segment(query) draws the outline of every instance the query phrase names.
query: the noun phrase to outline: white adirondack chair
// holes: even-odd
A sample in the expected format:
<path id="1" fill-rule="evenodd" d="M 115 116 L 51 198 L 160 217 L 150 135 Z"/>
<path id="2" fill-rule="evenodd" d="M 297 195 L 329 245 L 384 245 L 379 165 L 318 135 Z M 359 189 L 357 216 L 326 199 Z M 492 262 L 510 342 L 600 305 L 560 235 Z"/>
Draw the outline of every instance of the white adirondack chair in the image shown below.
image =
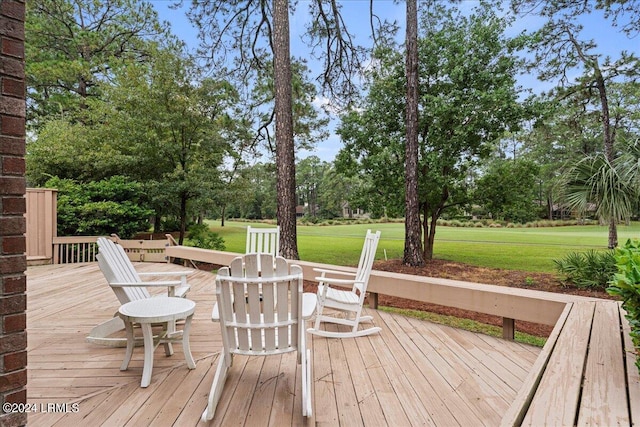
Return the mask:
<path id="1" fill-rule="evenodd" d="M 208 399 L 207 406 L 202 415 L 202 421 L 206 422 L 214 417 L 234 355 L 267 356 L 296 351 L 302 372 L 302 408 L 303 416 L 312 416 L 311 383 L 312 379 L 310 349 L 306 349 L 305 320 L 312 316 L 316 305 L 315 294 L 304 294 L 308 297 L 303 299 L 303 281 L 301 268 L 295 264 L 289 267 L 285 258 L 279 257 L 274 258 L 269 254 L 249 254 L 234 259 L 229 267 L 224 267 L 219 270 L 216 279 L 216 294 L 223 345 Z M 258 257 L 261 258 L 262 271 L 258 270 Z"/>
<path id="2" fill-rule="evenodd" d="M 245 254 L 272 254 L 274 261 L 276 256 L 279 256 L 279 242 L 280 228 L 279 226 L 272 228 L 252 228 L 251 226 L 247 226 L 246 247 Z M 219 314 L 216 302 L 212 314 L 212 320 L 217 321 Z M 257 257 L 257 265 L 258 271 L 261 271 L 261 258 Z"/>
<path id="3" fill-rule="evenodd" d="M 314 327 L 307 330 L 313 334 L 334 338 L 357 337 L 377 333 L 382 329 L 378 327 L 371 327 L 364 329 L 359 329 L 360 322 L 369 322 L 373 320 L 371 316 L 362 316 L 361 314 L 370 275 L 380 235 L 380 231 L 373 233 L 368 229 L 356 273 L 323 269 L 313 269 L 322 275 L 315 278 L 319 282 L 317 294 L 318 300 L 317 312 Z M 320 329 L 321 322 L 327 322 L 350 326 L 351 330 L 347 332 L 333 332 Z M 338 314 L 343 314 L 344 318 L 326 314 L 326 309 L 338 310 Z M 344 290 L 333 288 L 329 285 L 352 288 L 349 290 Z"/>
<path id="4" fill-rule="evenodd" d="M 96 255 L 101 271 L 121 304 L 136 300 L 152 297 L 147 287 L 158 287 L 167 288 L 167 296 L 184 297 L 190 289 L 185 278 L 191 271 L 161 272 L 154 272 L 138 273 L 122 247 L 109 239 L 101 237 L 97 241 L 100 252 Z M 117 314 L 113 318 L 94 327 L 87 338 L 87 342 L 116 347 L 126 347 L 126 338 L 110 337 L 113 333 L 124 330 L 125 325 Z M 141 277 L 151 277 L 158 276 L 179 277 L 179 280 L 143 281 Z"/>

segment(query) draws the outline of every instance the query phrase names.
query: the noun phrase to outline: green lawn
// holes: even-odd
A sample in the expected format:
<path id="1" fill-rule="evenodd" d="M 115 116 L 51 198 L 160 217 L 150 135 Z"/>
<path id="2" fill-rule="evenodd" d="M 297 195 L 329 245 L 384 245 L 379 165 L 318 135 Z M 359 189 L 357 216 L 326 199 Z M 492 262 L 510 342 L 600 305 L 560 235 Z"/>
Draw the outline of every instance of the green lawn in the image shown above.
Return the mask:
<path id="1" fill-rule="evenodd" d="M 606 226 L 579 226 L 536 228 L 478 228 L 438 227 L 434 249 L 435 258 L 451 260 L 481 266 L 530 271 L 555 272 L 553 260 L 561 258 L 570 252 L 592 249 L 606 249 L 608 230 Z M 340 265 L 357 265 L 365 231 L 369 228 L 382 231 L 376 258 L 401 258 L 404 246 L 404 223 L 386 223 L 380 224 L 336 225 L 332 226 L 297 226 L 299 257 L 304 260 Z M 265 224 L 227 221 L 222 228 L 219 221 L 209 221 L 210 228 L 223 237 L 228 251 L 242 253 L 245 249 L 246 226 L 269 227 Z M 640 223 L 633 223 L 629 226 L 618 226 L 619 241 L 622 245 L 628 238 L 640 238 Z"/>

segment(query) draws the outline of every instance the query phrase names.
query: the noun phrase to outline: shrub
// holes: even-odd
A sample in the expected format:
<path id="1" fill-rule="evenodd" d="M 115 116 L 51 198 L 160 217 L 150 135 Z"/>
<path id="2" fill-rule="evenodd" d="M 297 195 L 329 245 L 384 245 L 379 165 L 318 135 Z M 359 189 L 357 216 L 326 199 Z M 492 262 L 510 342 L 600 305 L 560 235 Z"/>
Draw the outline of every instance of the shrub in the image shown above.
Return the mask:
<path id="1" fill-rule="evenodd" d="M 217 250 L 225 250 L 226 248 L 223 238 L 219 234 L 212 231 L 204 224 L 194 224 L 189 229 L 189 246 L 194 246 L 199 248 Z"/>
<path id="2" fill-rule="evenodd" d="M 606 251 L 600 251 L 590 250 L 586 252 L 574 252 L 567 254 L 562 260 L 554 260 L 557 270 L 561 273 L 565 275 L 567 280 L 582 288 L 595 288 L 604 290 L 616 271 L 616 262 L 614 256 L 614 252 L 610 250 Z"/>
<path id="3" fill-rule="evenodd" d="M 139 183 L 120 176 L 114 176 L 100 181 L 85 183 L 80 183 L 73 180 L 54 177 L 46 181 L 46 187 L 58 189 L 57 213 L 58 217 L 57 231 L 59 236 L 88 235 L 108 235 L 114 233 L 126 239 L 141 231 L 149 230 L 149 219 L 154 212 L 148 206 L 143 186 Z"/>
<path id="4" fill-rule="evenodd" d="M 609 294 L 617 296 L 623 300 L 622 306 L 627 313 L 625 316 L 629 322 L 631 330 L 630 335 L 637 350 L 640 349 L 640 241 L 636 239 L 632 240 L 628 239 L 624 247 L 616 249 L 615 254 L 616 272 L 607 290 Z M 636 359 L 636 365 L 640 371 L 640 359 Z M 638 351 L 636 351 L 637 357 L 640 357 Z"/>

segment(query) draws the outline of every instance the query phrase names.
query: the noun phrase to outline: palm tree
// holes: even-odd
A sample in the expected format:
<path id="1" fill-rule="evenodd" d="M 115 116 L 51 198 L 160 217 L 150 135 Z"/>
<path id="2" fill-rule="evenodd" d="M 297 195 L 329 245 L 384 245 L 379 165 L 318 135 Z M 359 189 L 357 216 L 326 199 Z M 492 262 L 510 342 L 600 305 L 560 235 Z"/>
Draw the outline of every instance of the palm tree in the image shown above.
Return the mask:
<path id="1" fill-rule="evenodd" d="M 640 144 L 637 140 L 636 143 L 630 146 L 629 150 L 610 161 L 604 154 L 600 153 L 585 157 L 570 169 L 567 175 L 566 190 L 567 201 L 571 207 L 585 213 L 589 204 L 595 204 L 597 217 L 609 222 L 608 248 L 613 249 L 618 245 L 617 228 L 617 222 L 621 220 L 628 220 L 633 212 L 634 204 L 640 195 Z"/>

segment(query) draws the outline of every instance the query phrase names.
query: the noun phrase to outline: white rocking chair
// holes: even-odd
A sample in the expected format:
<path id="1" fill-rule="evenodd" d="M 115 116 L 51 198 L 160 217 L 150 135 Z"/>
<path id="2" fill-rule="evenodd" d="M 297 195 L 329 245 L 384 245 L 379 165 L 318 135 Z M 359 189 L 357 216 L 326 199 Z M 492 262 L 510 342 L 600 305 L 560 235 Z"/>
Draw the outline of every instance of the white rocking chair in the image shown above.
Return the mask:
<path id="1" fill-rule="evenodd" d="M 306 349 L 305 318 L 312 316 L 316 302 L 314 294 L 307 294 L 314 298 L 303 298 L 303 281 L 301 268 L 296 265 L 289 266 L 284 258 L 267 255 L 248 254 L 242 257 L 235 258 L 229 266 L 220 269 L 216 278 L 216 294 L 223 345 L 208 399 L 207 406 L 202 415 L 203 423 L 213 419 L 234 355 L 265 356 L 297 351 L 298 361 L 301 365 L 302 377 L 302 408 L 303 416 L 312 416 L 311 383 L 312 379 L 310 349 Z M 264 269 L 259 274 L 258 267 L 258 256 Z"/>
<path id="2" fill-rule="evenodd" d="M 279 256 L 279 242 L 280 228 L 279 226 L 272 228 L 253 228 L 249 225 L 247 228 L 246 249 L 245 254 L 258 253 L 266 253 L 274 256 Z"/>
<path id="3" fill-rule="evenodd" d="M 123 248 L 108 238 L 99 237 L 97 241 L 100 252 L 96 255 L 101 271 L 121 304 L 132 301 L 152 297 L 146 288 L 151 287 L 162 287 L 167 288 L 167 296 L 185 297 L 190 288 L 186 280 L 186 275 L 192 273 L 188 271 L 137 273 Z M 116 313 L 113 318 L 94 327 L 87 338 L 87 342 L 114 347 L 123 347 L 127 345 L 127 338 L 109 337 L 114 333 L 125 329 L 124 321 Z M 179 280 L 157 281 L 143 281 L 141 277 L 150 277 L 153 276 L 179 276 Z"/>
<path id="4" fill-rule="evenodd" d="M 280 230 L 279 226 L 272 228 L 252 228 L 251 226 L 247 226 L 246 247 L 245 254 L 271 254 L 274 258 L 280 255 L 279 248 Z M 261 268 L 260 263 L 260 257 L 258 257 L 258 270 L 260 271 Z"/>
<path id="5" fill-rule="evenodd" d="M 370 275 L 380 235 L 380 231 L 373 233 L 368 229 L 356 273 L 322 269 L 313 269 L 322 275 L 315 278 L 319 282 L 317 294 L 318 306 L 314 328 L 307 329 L 309 333 L 326 337 L 337 338 L 357 337 L 377 333 L 382 329 L 378 327 L 372 327 L 365 329 L 359 329 L 360 322 L 370 322 L 374 319 L 370 316 L 362 316 L 361 314 Z M 320 322 L 327 322 L 350 326 L 351 330 L 347 332 L 333 332 L 320 329 Z M 328 316 L 324 309 L 333 309 L 345 314 L 345 317 Z M 331 285 L 346 287 L 351 287 L 351 290 L 340 290 L 330 286 Z M 339 276 L 338 278 L 330 276 Z"/>

